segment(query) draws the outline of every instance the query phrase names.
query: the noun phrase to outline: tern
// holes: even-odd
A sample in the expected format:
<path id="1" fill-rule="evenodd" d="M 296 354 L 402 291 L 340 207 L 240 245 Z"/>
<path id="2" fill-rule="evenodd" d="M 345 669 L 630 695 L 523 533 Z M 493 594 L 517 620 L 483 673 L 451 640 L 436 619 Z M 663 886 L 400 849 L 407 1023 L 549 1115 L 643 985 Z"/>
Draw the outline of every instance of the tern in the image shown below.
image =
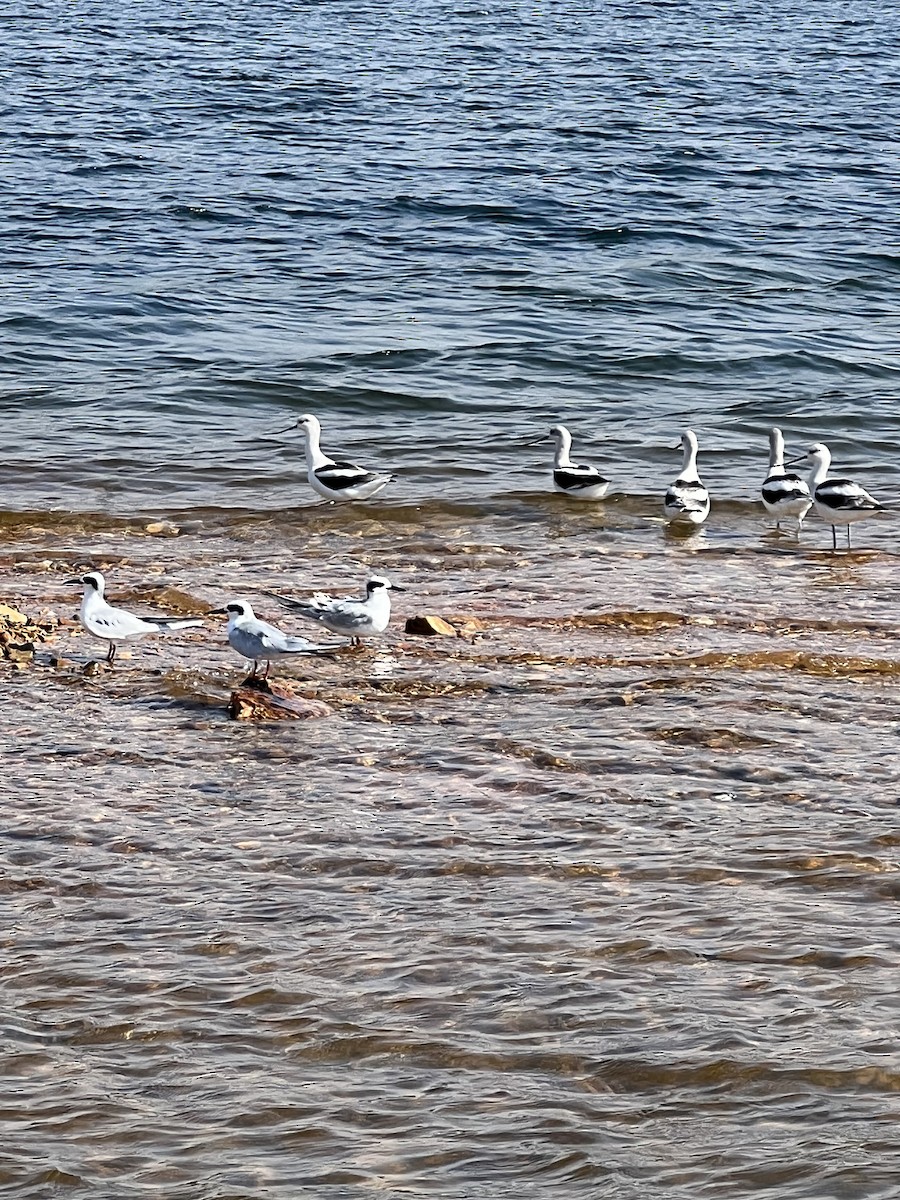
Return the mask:
<path id="1" fill-rule="evenodd" d="M 108 642 L 109 647 L 106 661 L 111 664 L 115 658 L 118 642 L 181 629 L 201 627 L 205 622 L 198 618 L 175 618 L 163 617 L 141 618 L 123 609 L 112 606 L 105 600 L 105 580 L 101 573 L 96 571 L 66 581 L 67 584 L 83 584 L 84 592 L 79 614 L 80 622 L 84 629 L 94 637 Z"/>
<path id="2" fill-rule="evenodd" d="M 319 592 L 307 600 L 299 600 L 272 592 L 268 593 L 288 608 L 322 625 L 331 632 L 353 638 L 353 644 L 359 645 L 362 637 L 379 635 L 385 631 L 390 621 L 391 609 L 390 591 L 405 591 L 385 577 L 373 576 L 367 581 L 365 597 L 361 599 L 350 597 L 335 599 Z"/>
<path id="3" fill-rule="evenodd" d="M 267 678 L 272 660 L 286 656 L 304 654 L 311 655 L 329 653 L 337 646 L 318 645 L 305 638 L 286 634 L 273 625 L 257 618 L 250 603 L 243 600 L 232 600 L 222 608 L 210 610 L 209 615 L 228 614 L 227 635 L 229 644 L 240 655 L 254 663 L 250 678 L 256 677 L 260 660 L 267 662 L 263 678 Z"/>

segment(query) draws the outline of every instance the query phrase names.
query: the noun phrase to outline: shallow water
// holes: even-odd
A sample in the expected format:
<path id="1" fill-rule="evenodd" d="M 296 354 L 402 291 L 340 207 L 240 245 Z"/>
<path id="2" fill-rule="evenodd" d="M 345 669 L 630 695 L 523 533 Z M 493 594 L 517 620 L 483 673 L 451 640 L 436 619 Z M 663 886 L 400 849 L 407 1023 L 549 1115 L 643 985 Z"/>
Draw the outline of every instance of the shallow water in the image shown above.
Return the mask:
<path id="1" fill-rule="evenodd" d="M 818 438 L 887 505 L 897 505 L 896 116 L 890 102 L 897 15 L 891 5 L 608 5 L 582 9 L 258 3 L 120 9 L 101 1 L 62 8 L 15 4 L 6 17 L 8 190 L 0 398 L 6 430 L 0 522 L 0 599 L 64 618 L 57 638 L 24 669 L 0 662 L 0 740 L 7 805 L 0 855 L 3 908 L 0 1187 L 19 1197 L 291 1200 L 298 1196 L 754 1197 L 892 1199 L 899 1171 L 897 1024 L 897 518 L 892 511 L 854 527 L 854 551 L 831 554 L 829 530 L 812 516 L 799 542 L 770 528 L 757 501 L 768 426 L 777 420 L 797 447 Z M 89 567 L 106 572 L 113 600 L 201 613 L 235 594 L 300 633 L 265 591 L 354 591 L 376 569 L 404 586 L 389 633 L 377 646 L 274 669 L 335 710 L 324 721 L 247 725 L 226 719 L 228 694 L 245 673 L 218 625 L 123 650 L 114 671 L 83 672 L 104 651 L 74 624 L 79 591 L 64 582 Z M 397 471 L 398 481 L 368 505 L 316 506 L 295 437 L 274 435 L 308 409 L 322 416 L 326 448 Z M 524 443 L 561 418 L 613 483 L 609 501 L 587 508 L 547 493 L 547 448 Z M 703 532 L 674 537 L 660 521 L 660 495 L 680 464 L 671 444 L 688 421 L 697 429 L 714 511 Z M 408 637 L 404 618 L 428 611 L 468 621 L 463 639 Z"/>

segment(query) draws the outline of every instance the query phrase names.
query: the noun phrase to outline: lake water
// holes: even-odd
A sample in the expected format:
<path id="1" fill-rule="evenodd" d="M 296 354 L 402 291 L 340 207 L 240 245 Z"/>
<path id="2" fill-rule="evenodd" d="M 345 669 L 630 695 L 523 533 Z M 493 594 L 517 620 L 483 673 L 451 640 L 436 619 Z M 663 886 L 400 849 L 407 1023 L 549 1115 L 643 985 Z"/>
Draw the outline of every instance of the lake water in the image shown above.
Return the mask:
<path id="1" fill-rule="evenodd" d="M 3 1120 L 0 1187 L 19 1198 L 294 1200 L 300 1196 L 715 1198 L 893 1200 L 900 1170 L 898 1038 L 897 514 L 893 510 L 854 527 L 854 552 L 832 554 L 829 528 L 811 516 L 799 541 L 775 532 L 757 500 L 773 423 L 798 450 L 817 440 L 891 510 L 900 502 L 897 175 L 899 14 L 896 4 L 413 4 L 25 3 L 6 7 L 3 128 L 0 599 L 67 619 L 54 646 L 27 669 L 0 671 L 6 823 L 0 840 Z M 105 652 L 72 623 L 79 592 L 64 581 L 89 567 L 105 570 L 113 598 L 208 608 L 236 594 L 301 633 L 265 591 L 356 591 L 371 570 L 403 585 L 389 635 L 373 648 L 275 669 L 336 710 L 321 722 L 251 726 L 227 721 L 224 704 L 243 671 L 219 627 L 133 647 L 112 672 L 84 675 L 84 661 Z M 325 449 L 398 474 L 369 504 L 320 507 L 306 480 L 299 437 L 278 434 L 308 410 L 321 417 Z M 661 522 L 661 495 L 681 464 L 673 443 L 686 424 L 697 430 L 713 514 L 699 534 L 674 537 Z M 526 445 L 558 420 L 572 428 L 576 454 L 612 478 L 610 500 L 586 507 L 549 493 L 549 446 Z M 403 619 L 421 611 L 478 620 L 470 639 L 408 638 Z"/>

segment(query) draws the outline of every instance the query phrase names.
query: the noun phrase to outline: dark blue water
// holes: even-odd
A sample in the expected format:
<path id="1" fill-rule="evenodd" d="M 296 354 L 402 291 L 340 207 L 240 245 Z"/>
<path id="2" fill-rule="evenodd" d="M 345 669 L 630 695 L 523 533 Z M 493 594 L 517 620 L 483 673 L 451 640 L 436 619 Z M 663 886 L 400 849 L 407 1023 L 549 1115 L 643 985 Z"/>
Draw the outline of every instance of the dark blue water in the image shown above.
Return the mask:
<path id="1" fill-rule="evenodd" d="M 872 490 L 893 485 L 898 401 L 897 10 L 896 4 L 605 4 L 586 7 L 416 4 L 195 4 L 177 13 L 165 4 L 14 4 L 5 14 L 2 390 L 7 441 L 5 506 L 134 509 L 162 503 L 275 507 L 306 498 L 294 456 L 257 439 L 307 409 L 320 415 L 333 447 L 401 470 L 400 500 L 431 499 L 535 485 L 542 463 L 518 450 L 520 434 L 564 418 L 585 446 L 602 447 L 619 488 L 652 492 L 672 473 L 659 452 L 688 420 L 725 459 L 715 487 L 722 496 L 750 495 L 757 485 L 767 423 L 781 422 L 792 440 L 828 440 L 840 465 L 866 469 Z"/>

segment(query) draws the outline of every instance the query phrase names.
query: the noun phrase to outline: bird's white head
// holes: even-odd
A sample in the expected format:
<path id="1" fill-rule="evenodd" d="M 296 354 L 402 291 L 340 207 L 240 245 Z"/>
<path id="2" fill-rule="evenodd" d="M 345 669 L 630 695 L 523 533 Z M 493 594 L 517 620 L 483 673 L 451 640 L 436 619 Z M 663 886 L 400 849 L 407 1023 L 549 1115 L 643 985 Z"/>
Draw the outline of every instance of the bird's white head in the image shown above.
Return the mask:
<path id="1" fill-rule="evenodd" d="M 252 607 L 248 601 L 242 600 L 231 600 L 221 608 L 210 610 L 206 615 L 227 615 L 230 621 L 236 621 L 245 618 L 250 619 L 254 619 L 254 613 Z"/>
<path id="2" fill-rule="evenodd" d="M 823 466 L 827 469 L 831 462 L 831 454 L 828 447 L 821 443 L 817 443 L 812 446 L 804 453 L 790 460 L 788 465 L 805 463 L 815 468 L 820 468 Z"/>
<path id="3" fill-rule="evenodd" d="M 548 433 L 543 433 L 538 437 L 530 440 L 524 445 L 531 446 L 540 444 L 548 440 L 548 438 L 555 440 L 558 447 L 565 443 L 571 444 L 571 435 L 564 425 L 555 425 L 549 429 Z"/>
<path id="4" fill-rule="evenodd" d="M 373 576 L 367 581 L 366 588 L 367 596 L 370 597 L 381 594 L 386 594 L 389 590 L 400 591 L 406 590 L 392 583 L 387 577 L 379 576 Z"/>
<path id="5" fill-rule="evenodd" d="M 318 436 L 321 431 L 321 426 L 319 421 L 313 414 L 305 414 L 298 418 L 295 426 L 307 435 Z"/>
<path id="6" fill-rule="evenodd" d="M 83 586 L 85 590 L 85 595 L 95 593 L 101 597 L 103 597 L 105 589 L 105 583 L 104 576 L 98 571 L 93 571 L 82 576 L 73 578 L 66 581 L 69 584 L 79 584 Z"/>

